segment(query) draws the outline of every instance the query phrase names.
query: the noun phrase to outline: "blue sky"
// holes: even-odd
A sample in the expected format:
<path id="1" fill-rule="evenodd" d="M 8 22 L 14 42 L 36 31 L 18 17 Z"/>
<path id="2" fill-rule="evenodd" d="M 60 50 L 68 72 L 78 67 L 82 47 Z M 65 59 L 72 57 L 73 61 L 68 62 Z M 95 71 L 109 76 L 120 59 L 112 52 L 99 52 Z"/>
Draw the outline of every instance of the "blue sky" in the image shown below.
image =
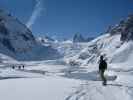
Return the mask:
<path id="1" fill-rule="evenodd" d="M 132 14 L 133 12 L 133 0 L 42 0 L 42 7 L 45 9 L 40 12 L 41 14 L 35 21 L 34 23 L 31 27 L 32 30 L 34 35 L 38 36 L 42 36 L 46 34 L 53 37 L 53 36 L 67 38 L 71 38 L 74 34 L 78 32 L 84 35 L 85 36 L 96 36 L 105 31 L 109 25 L 113 25 L 117 23 L 122 19 L 126 18 L 128 14 Z M 36 5 L 36 1 L 34 0 L 0 0 L 0 8 L 8 10 L 10 12 L 24 23 L 26 24 L 30 18 Z"/>

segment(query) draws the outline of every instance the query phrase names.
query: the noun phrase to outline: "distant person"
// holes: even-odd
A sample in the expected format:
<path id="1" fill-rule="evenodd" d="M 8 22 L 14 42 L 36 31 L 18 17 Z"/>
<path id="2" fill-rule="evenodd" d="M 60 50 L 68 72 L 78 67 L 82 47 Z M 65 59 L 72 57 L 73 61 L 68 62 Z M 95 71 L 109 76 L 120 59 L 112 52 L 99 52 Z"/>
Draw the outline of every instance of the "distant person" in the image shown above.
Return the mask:
<path id="1" fill-rule="evenodd" d="M 18 66 L 19 69 L 21 69 L 21 66 Z"/>
<path id="2" fill-rule="evenodd" d="M 105 61 L 103 56 L 100 56 L 99 66 L 99 70 L 100 76 L 103 82 L 103 85 L 106 85 L 107 83 L 107 81 L 104 75 L 105 70 L 107 70 L 107 62 Z"/>
<path id="3" fill-rule="evenodd" d="M 15 69 L 15 66 L 12 66 L 12 69 Z"/>
<path id="4" fill-rule="evenodd" d="M 23 68 L 24 70 L 24 65 L 22 66 Z"/>

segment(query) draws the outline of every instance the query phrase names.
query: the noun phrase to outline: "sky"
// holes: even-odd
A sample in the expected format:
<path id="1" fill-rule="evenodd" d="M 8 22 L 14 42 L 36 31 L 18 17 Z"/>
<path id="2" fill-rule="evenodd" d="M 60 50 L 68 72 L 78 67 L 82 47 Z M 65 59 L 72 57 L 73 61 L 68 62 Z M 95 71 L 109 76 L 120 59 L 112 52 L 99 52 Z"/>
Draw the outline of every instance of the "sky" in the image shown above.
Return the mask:
<path id="1" fill-rule="evenodd" d="M 22 22 L 26 24 L 32 31 L 35 36 L 41 36 L 48 35 L 55 38 L 72 38 L 75 33 L 80 33 L 84 35 L 86 37 L 90 37 L 97 36 L 102 33 L 106 31 L 109 25 L 113 25 L 117 24 L 120 20 L 126 18 L 128 15 L 133 13 L 133 0 L 0 0 L 0 8 L 4 9 L 8 11 Z"/>

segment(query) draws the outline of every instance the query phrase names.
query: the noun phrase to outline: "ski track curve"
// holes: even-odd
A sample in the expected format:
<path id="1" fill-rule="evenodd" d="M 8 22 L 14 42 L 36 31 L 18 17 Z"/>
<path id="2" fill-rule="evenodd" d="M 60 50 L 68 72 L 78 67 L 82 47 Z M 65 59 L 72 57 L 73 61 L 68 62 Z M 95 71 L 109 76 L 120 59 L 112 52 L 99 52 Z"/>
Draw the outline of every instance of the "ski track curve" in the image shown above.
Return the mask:
<path id="1" fill-rule="evenodd" d="M 123 86 L 109 86 L 103 87 L 105 86 L 100 85 L 100 82 L 88 82 L 88 84 L 84 83 L 86 84 L 82 84 L 78 87 L 77 87 L 76 91 L 72 93 L 67 97 L 66 98 L 65 100 L 132 100 L 133 96 L 133 89 L 131 88 L 130 88 Z"/>

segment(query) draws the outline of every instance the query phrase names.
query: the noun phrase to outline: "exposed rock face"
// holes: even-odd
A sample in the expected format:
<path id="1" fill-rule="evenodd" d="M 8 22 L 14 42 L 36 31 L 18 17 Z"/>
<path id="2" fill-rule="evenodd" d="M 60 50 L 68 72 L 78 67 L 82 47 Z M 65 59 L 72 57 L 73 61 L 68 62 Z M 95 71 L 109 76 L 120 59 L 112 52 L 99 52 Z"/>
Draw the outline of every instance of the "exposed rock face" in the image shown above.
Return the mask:
<path id="1" fill-rule="evenodd" d="M 16 18 L 15 18 L 8 13 L 2 10 L 0 10 L 0 53 L 10 56 L 18 60 L 35 60 L 52 59 L 57 57 L 58 51 L 53 48 L 48 46 L 44 46 L 39 43 L 38 42 L 32 34 L 32 33 L 27 27 L 27 26 L 22 23 Z"/>
<path id="2" fill-rule="evenodd" d="M 98 37 L 92 41 L 91 40 L 88 44 L 88 47 L 84 48 L 78 55 L 77 53 L 74 57 L 68 58 L 70 59 L 69 62 L 71 65 L 71 62 L 75 64 L 75 63 L 79 65 L 83 64 L 84 65 L 88 65 L 88 63 L 97 63 L 99 60 L 99 58 L 102 54 L 108 62 L 109 63 L 124 63 L 129 64 L 129 62 L 132 66 L 133 62 L 132 63 L 133 55 L 133 15 L 131 15 L 125 20 L 121 20 L 119 24 L 113 27 L 109 27 L 106 33 Z"/>
<path id="3" fill-rule="evenodd" d="M 76 33 L 73 38 L 73 41 L 74 43 L 79 42 L 88 42 L 94 39 L 93 37 L 84 38 L 81 34 L 77 33 Z"/>
<path id="4" fill-rule="evenodd" d="M 27 50 L 31 49 L 31 48 L 35 43 L 36 42 L 34 36 L 33 36 L 31 31 L 23 24 L 17 20 L 17 19 L 13 17 L 9 14 L 5 12 L 2 10 L 0 10 L 0 41 L 1 45 L 2 45 L 12 52 L 23 52 Z"/>
<path id="5" fill-rule="evenodd" d="M 73 42 L 85 42 L 85 40 L 81 34 L 77 33 L 76 33 L 73 38 Z"/>
<path id="6" fill-rule="evenodd" d="M 126 41 L 133 40 L 133 15 L 132 15 L 128 16 L 129 17 L 125 20 L 119 21 L 121 22 L 117 25 L 113 27 L 109 27 L 108 31 L 106 32 L 109 33 L 112 35 L 117 34 L 121 34 L 121 41 Z"/>

